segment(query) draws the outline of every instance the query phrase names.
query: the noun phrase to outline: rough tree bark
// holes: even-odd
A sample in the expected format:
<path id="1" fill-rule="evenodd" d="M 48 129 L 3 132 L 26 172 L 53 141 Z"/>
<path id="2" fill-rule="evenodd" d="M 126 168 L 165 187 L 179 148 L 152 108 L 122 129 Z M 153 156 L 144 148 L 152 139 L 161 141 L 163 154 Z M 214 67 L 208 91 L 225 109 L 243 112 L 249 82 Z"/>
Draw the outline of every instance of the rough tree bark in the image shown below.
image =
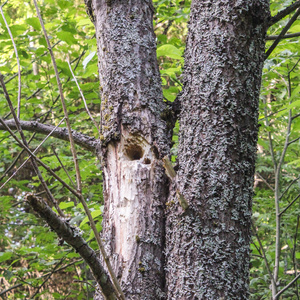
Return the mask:
<path id="1" fill-rule="evenodd" d="M 253 0 L 193 1 L 185 56 L 184 89 L 180 98 L 182 109 L 180 119 L 179 171 L 176 179 L 171 185 L 166 211 L 167 222 L 165 227 L 164 220 L 165 201 L 168 195 L 168 186 L 161 159 L 169 154 L 171 137 L 168 123 L 162 118 L 166 115 L 167 108 L 162 98 L 160 76 L 157 64 L 155 38 L 152 26 L 153 9 L 151 0 L 93 0 L 98 51 L 102 106 L 101 153 L 105 183 L 105 213 L 103 227 L 103 234 L 112 263 L 128 299 L 248 299 L 249 254 L 251 203 L 257 136 L 258 99 L 264 55 L 264 38 L 269 16 L 269 0 Z M 178 189 L 190 206 L 183 211 L 176 196 Z M 166 252 L 166 264 L 163 255 L 164 248 Z"/>
<path id="2" fill-rule="evenodd" d="M 257 140 L 257 132 L 258 102 L 261 78 L 261 72 L 264 59 L 264 41 L 269 15 L 269 0 L 245 0 L 202 1 L 192 1 L 189 30 L 185 54 L 184 87 L 181 97 L 180 134 L 178 157 L 179 171 L 177 177 L 179 191 L 190 206 L 184 212 L 172 192 L 168 201 L 168 206 L 166 229 L 166 258 L 168 299 L 248 299 L 250 225 L 251 219 L 251 201 L 253 193 L 253 181 Z"/>
<path id="3" fill-rule="evenodd" d="M 152 22 L 153 10 L 152 2 L 145 0 L 121 0 L 115 1 L 93 0 L 99 61 L 100 86 L 102 103 L 101 108 L 102 117 L 101 132 L 101 156 L 103 169 L 105 212 L 103 226 L 103 235 L 111 262 L 120 281 L 127 299 L 161 299 L 165 298 L 164 287 L 164 257 L 163 253 L 164 243 L 164 204 L 168 193 L 167 179 L 162 165 L 161 158 L 170 153 L 171 132 L 162 116 L 167 107 L 163 101 L 160 76 L 156 56 L 156 45 Z"/>

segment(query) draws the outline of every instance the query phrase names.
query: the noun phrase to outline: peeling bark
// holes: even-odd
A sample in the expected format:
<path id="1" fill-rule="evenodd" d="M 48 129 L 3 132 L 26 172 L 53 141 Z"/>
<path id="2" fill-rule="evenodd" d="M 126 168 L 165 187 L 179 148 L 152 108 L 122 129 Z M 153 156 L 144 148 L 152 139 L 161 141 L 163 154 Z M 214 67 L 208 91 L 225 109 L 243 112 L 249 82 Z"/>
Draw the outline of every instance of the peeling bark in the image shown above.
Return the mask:
<path id="1" fill-rule="evenodd" d="M 164 204 L 168 193 L 167 180 L 162 165 L 161 158 L 170 153 L 171 133 L 161 115 L 166 108 L 162 95 L 160 75 L 157 63 L 155 37 L 153 31 L 152 18 L 153 10 L 151 1 L 125 0 L 115 1 L 93 0 L 99 61 L 102 121 L 101 128 L 101 147 L 104 181 L 104 191 L 105 209 L 103 225 L 103 237 L 106 243 L 106 250 L 110 256 L 111 262 L 120 281 L 127 299 L 164 299 L 164 258 L 162 250 L 164 246 Z"/>
<path id="2" fill-rule="evenodd" d="M 179 190 L 190 206 L 186 211 L 182 210 L 173 190 L 169 198 L 166 228 L 167 287 L 168 299 L 248 299 L 248 282 L 249 274 L 251 201 L 253 193 L 253 182 L 257 137 L 258 98 L 260 89 L 261 73 L 264 57 L 264 40 L 269 14 L 269 0 L 242 0 L 206 1 L 194 0 L 192 4 L 189 30 L 185 54 L 184 87 L 181 97 L 180 134 L 178 156 L 179 171 L 177 177 Z"/>

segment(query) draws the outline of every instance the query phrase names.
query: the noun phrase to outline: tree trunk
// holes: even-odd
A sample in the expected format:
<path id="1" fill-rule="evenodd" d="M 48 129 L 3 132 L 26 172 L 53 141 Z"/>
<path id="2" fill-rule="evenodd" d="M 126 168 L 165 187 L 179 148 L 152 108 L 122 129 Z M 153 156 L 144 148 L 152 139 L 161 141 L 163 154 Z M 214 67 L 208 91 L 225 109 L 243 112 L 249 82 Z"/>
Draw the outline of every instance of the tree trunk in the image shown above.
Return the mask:
<path id="1" fill-rule="evenodd" d="M 171 133 L 161 116 L 166 108 L 162 95 L 160 75 L 156 57 L 156 45 L 152 21 L 153 9 L 151 0 L 117 0 L 94 0 L 95 24 L 98 49 L 101 98 L 101 106 L 102 122 L 101 127 L 102 137 L 101 153 L 104 181 L 104 191 L 105 211 L 103 225 L 103 236 L 110 259 L 127 299 L 161 299 L 165 297 L 164 288 L 165 283 L 163 250 L 164 246 L 164 206 L 168 191 L 167 179 L 160 159 L 170 152 Z M 101 299 L 101 295 L 95 298 Z"/>
<path id="2" fill-rule="evenodd" d="M 172 185 L 167 205 L 167 223 L 164 227 L 164 207 L 168 187 L 161 160 L 170 150 L 171 134 L 166 122 L 162 118 L 166 107 L 162 99 L 160 76 L 157 64 L 155 38 L 152 26 L 152 1 L 124 0 L 93 0 L 98 51 L 101 92 L 102 131 L 102 142 L 101 155 L 103 163 L 105 212 L 103 226 L 103 234 L 112 263 L 128 299 L 248 299 L 250 223 L 251 219 L 251 203 L 257 136 L 258 99 L 264 55 L 264 37 L 269 14 L 269 4 L 267 0 L 193 1 L 187 46 L 185 54 L 184 87 L 181 97 L 180 138 L 178 161 L 179 169 L 176 181 Z M 184 210 L 177 199 L 180 193 L 188 204 L 188 208 Z M 163 254 L 164 245 L 166 250 L 166 265 Z M 163 292 L 167 279 L 167 295 Z M 164 275 L 164 266 L 168 271 Z"/>
<path id="3" fill-rule="evenodd" d="M 179 170 L 177 176 L 177 187 L 189 206 L 185 211 L 179 204 L 174 190 L 170 196 L 167 204 L 166 241 L 167 290 L 169 299 L 248 299 L 248 283 L 249 273 L 251 205 L 258 127 L 257 123 L 258 111 L 258 102 L 264 53 L 264 41 L 266 26 L 269 16 L 269 0 L 243 0 L 204 1 L 194 0 L 192 4 L 189 30 L 185 54 L 184 85 L 181 101 L 180 132 L 178 155 Z"/>

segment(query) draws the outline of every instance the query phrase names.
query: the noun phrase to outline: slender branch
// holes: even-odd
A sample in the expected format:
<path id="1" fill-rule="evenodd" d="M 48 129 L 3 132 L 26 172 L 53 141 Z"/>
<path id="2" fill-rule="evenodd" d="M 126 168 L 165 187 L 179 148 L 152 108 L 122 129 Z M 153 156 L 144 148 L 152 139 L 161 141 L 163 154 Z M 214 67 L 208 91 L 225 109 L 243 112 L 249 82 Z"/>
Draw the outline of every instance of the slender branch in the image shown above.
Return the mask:
<path id="1" fill-rule="evenodd" d="M 72 134 L 72 131 L 69 119 L 66 105 L 63 92 L 58 70 L 50 42 L 40 13 L 36 0 L 33 0 L 36 10 L 41 26 L 43 30 L 44 36 L 46 40 L 48 48 L 51 58 L 54 69 L 60 96 L 61 102 L 63 109 L 67 127 L 69 135 L 71 152 L 72 152 L 75 169 L 76 175 L 77 188 L 80 193 L 81 193 L 82 189 L 81 177 L 79 167 L 75 146 Z"/>
<path id="2" fill-rule="evenodd" d="M 85 108 L 89 116 L 96 128 L 98 132 L 100 139 L 101 134 L 99 128 L 99 126 L 91 114 L 89 108 L 88 108 L 86 100 L 82 91 L 74 74 L 71 66 L 69 61 L 67 61 L 70 71 L 72 75 L 77 86 L 80 93 L 85 106 Z"/>
<path id="3" fill-rule="evenodd" d="M 258 120 L 259 122 L 264 120 L 269 117 L 274 115 L 282 111 L 286 110 L 286 108 L 282 108 L 284 109 L 281 109 L 275 112 L 269 114 L 264 117 L 258 119 L 260 120 Z"/>
<path id="4" fill-rule="evenodd" d="M 18 171 L 33 157 L 29 156 L 19 167 L 6 181 L 0 188 L 0 190 L 18 173 Z M 56 127 L 56 128 L 54 128 L 36 148 L 33 152 L 35 154 L 39 149 L 51 135 L 53 131 L 63 122 L 64 118 L 60 121 L 60 122 Z"/>
<path id="5" fill-rule="evenodd" d="M 257 240 L 260 246 L 261 251 L 267 270 L 270 277 L 271 283 L 272 281 L 272 286 L 275 285 L 275 281 L 271 271 L 270 268 L 269 263 L 268 263 L 264 249 L 260 239 L 257 233 L 256 229 L 252 220 L 251 219 L 251 223 L 252 229 Z"/>
<path id="6" fill-rule="evenodd" d="M 61 166 L 65 172 L 73 186 L 76 187 L 76 186 L 69 174 L 69 173 L 66 169 L 64 165 L 60 159 L 58 155 L 55 150 L 54 146 L 52 145 L 51 147 L 53 152 Z"/>
<path id="7" fill-rule="evenodd" d="M 87 281 L 81 280 L 74 280 L 74 282 L 76 282 L 86 284 L 90 286 L 94 289 L 96 288 L 97 290 L 97 287 L 96 287 Z"/>
<path id="8" fill-rule="evenodd" d="M 271 156 L 274 167 L 274 171 L 275 171 L 277 167 L 277 163 L 275 158 L 275 154 L 273 146 L 273 142 L 271 133 L 268 129 L 269 150 L 271 155 Z M 263 99 L 265 108 L 264 107 L 265 119 L 265 123 L 266 127 L 268 127 L 270 126 L 268 117 L 267 113 L 266 102 L 265 96 Z"/>
<path id="9" fill-rule="evenodd" d="M 300 138 L 300 137 L 297 138 L 289 142 L 288 145 L 293 144 L 291 143 L 297 142 Z"/>
<path id="10" fill-rule="evenodd" d="M 22 286 L 27 283 L 23 280 L 22 282 L 14 285 L 0 292 L 0 296 L 2 296 L 10 291 Z M 79 259 L 74 261 L 60 268 L 55 270 L 54 273 L 56 273 L 65 269 L 83 260 L 82 258 Z M 41 276 L 36 278 L 36 279 L 40 279 L 48 276 L 48 275 L 52 273 L 50 272 L 47 273 Z"/>
<path id="11" fill-rule="evenodd" d="M 286 291 L 289 287 L 293 285 L 293 283 L 297 281 L 300 277 L 300 274 L 298 275 L 287 285 L 282 289 L 275 295 L 275 299 L 278 299 L 279 296 Z"/>
<path id="12" fill-rule="evenodd" d="M 36 291 L 33 295 L 33 296 L 30 297 L 30 299 L 35 299 L 36 295 L 38 294 L 40 290 L 46 283 L 51 277 L 54 273 L 55 271 L 63 261 L 65 258 L 64 256 L 54 267 L 53 269 L 47 277 L 46 275 L 46 279 L 41 283 L 43 284 L 40 284 Z"/>
<path id="13" fill-rule="evenodd" d="M 280 201 L 285 194 L 290 188 L 294 183 L 300 179 L 300 176 L 297 177 L 297 178 L 292 181 L 289 185 L 282 193 L 279 198 Z"/>
<path id="14" fill-rule="evenodd" d="M 97 255 L 93 249 L 89 247 L 85 240 L 82 238 L 80 233 L 77 228 L 73 227 L 66 221 L 58 216 L 47 204 L 42 198 L 39 198 L 34 195 L 30 193 L 26 195 L 26 199 L 31 206 L 40 216 L 44 221 L 46 221 L 50 228 L 55 231 L 57 235 L 65 241 L 71 246 L 75 249 L 90 267 L 93 274 L 103 293 L 107 299 L 112 300 L 118 299 L 113 284 L 101 263 Z"/>
<path id="15" fill-rule="evenodd" d="M 300 222 L 300 215 L 297 216 L 297 220 L 296 231 L 294 237 L 294 241 L 292 253 L 293 263 L 294 267 L 295 277 L 297 276 L 297 260 L 296 256 L 297 244 L 297 239 Z M 298 300 L 299 300 L 299 295 L 298 284 L 296 281 L 296 295 Z"/>
<path id="16" fill-rule="evenodd" d="M 123 292 L 116 276 L 114 272 L 108 256 L 105 250 L 103 243 L 97 230 L 96 225 L 89 209 L 82 195 L 81 193 L 79 199 L 86 213 L 90 223 L 90 225 L 94 233 L 97 243 L 107 267 L 109 273 L 111 277 L 118 299 L 125 300 L 125 296 Z"/>
<path id="17" fill-rule="evenodd" d="M 280 240 L 281 238 L 280 231 L 281 233 L 281 215 L 287 208 L 284 211 L 280 212 L 280 208 L 279 204 L 280 198 L 280 175 L 282 166 L 288 147 L 289 143 L 289 139 L 291 131 L 292 121 L 292 113 L 290 109 L 288 112 L 288 121 L 285 140 L 281 155 L 275 172 L 275 193 L 276 223 L 275 254 L 274 277 L 275 282 L 277 282 L 279 271 L 281 244 Z M 288 92 L 288 97 L 291 98 L 291 92 L 290 71 L 288 74 L 288 83 L 283 79 L 287 86 Z M 272 295 L 275 300 L 278 298 L 276 296 L 277 292 L 277 288 L 276 284 L 272 290 Z M 300 8 L 296 11 L 300 13 Z"/>
<path id="18" fill-rule="evenodd" d="M 26 146 L 21 142 L 18 138 L 11 130 L 2 119 L 3 118 L 0 118 L 0 122 L 17 142 L 20 147 L 26 150 L 28 154 L 29 154 L 43 167 L 55 178 L 65 187 L 75 196 L 80 199 L 80 195 L 71 187 L 64 181 L 44 163 Z"/>
<path id="19" fill-rule="evenodd" d="M 20 141 L 7 125 L 4 122 L 0 117 L 0 121 L 6 128 L 17 142 L 23 148 L 38 162 L 48 171 L 60 182 L 76 196 L 80 201 L 83 206 L 89 220 L 91 227 L 93 231 L 98 245 L 100 250 L 108 269 L 112 279 L 115 287 L 116 287 L 116 292 L 118 296 L 118 299 L 125 299 L 125 297 L 122 291 L 115 274 L 110 263 L 109 258 L 105 251 L 104 246 L 101 240 L 94 221 L 89 209 L 82 195 L 82 194 L 77 192 L 73 189 L 65 182 L 58 176 L 46 165 L 39 159 L 38 159 L 32 151 Z"/>
<path id="20" fill-rule="evenodd" d="M 0 72 L 0 80 L 4 93 L 6 99 L 9 107 L 14 119 L 18 131 L 20 135 L 23 142 L 24 147 L 25 147 L 31 152 L 30 150 L 24 134 L 21 127 L 19 120 L 16 114 L 9 95 L 6 88 L 5 84 L 3 80 L 3 76 Z M 55 207 L 61 216 L 65 216 L 64 215 L 62 211 L 58 205 L 56 201 L 48 187 L 39 169 L 36 161 L 34 157 L 31 157 L 32 164 L 33 168 L 41 183 L 41 184 L 46 192 L 48 198 Z M 14 135 L 15 136 L 10 129 L 9 128 L 10 133 Z M 1 123 L 3 124 L 3 120 L 0 118 Z"/>
<path id="21" fill-rule="evenodd" d="M 60 95 L 60 97 L 65 117 L 70 140 L 71 150 L 75 167 L 77 187 L 78 192 L 80 196 L 79 199 L 84 208 L 90 222 L 92 229 L 94 233 L 99 247 L 106 263 L 117 293 L 117 297 L 121 299 L 126 299 L 123 293 L 119 283 L 114 273 L 108 257 L 106 253 L 98 232 L 97 231 L 96 226 L 94 222 L 88 207 L 81 193 L 82 189 L 81 177 L 80 172 L 75 146 L 72 134 L 72 130 L 70 124 L 66 105 L 62 89 L 62 87 L 56 63 L 49 39 L 41 16 L 36 0 L 33 0 L 40 23 L 43 30 L 44 34 L 50 54 L 55 73 Z"/>
<path id="22" fill-rule="evenodd" d="M 17 114 L 17 118 L 20 119 L 20 113 L 21 95 L 21 68 L 18 53 L 16 45 L 11 31 L 4 15 L 2 8 L 2 6 L 0 6 L 0 8 L 1 14 L 7 29 L 11 39 L 14 49 L 15 54 L 16 56 L 18 68 L 18 91 Z"/>
<path id="23" fill-rule="evenodd" d="M 300 113 L 297 114 L 292 117 L 293 120 L 300 116 Z"/>
<path id="24" fill-rule="evenodd" d="M 287 24 L 283 29 L 277 38 L 268 50 L 265 55 L 265 58 L 266 60 L 273 51 L 276 47 L 282 38 L 286 33 L 292 25 L 297 19 L 297 18 L 300 14 L 300 9 L 297 9 L 296 13 L 295 13 Z"/>
<path id="25" fill-rule="evenodd" d="M 97 149 L 99 143 L 94 137 L 90 137 L 84 134 L 78 132 L 72 129 L 72 134 L 74 138 L 75 143 L 83 148 L 95 153 Z M 20 126 L 21 124 L 22 129 L 27 131 L 32 132 L 40 133 L 44 135 L 48 134 L 56 127 L 52 125 L 43 124 L 35 121 L 20 121 Z M 54 130 L 52 136 L 65 141 L 69 141 L 69 136 L 67 131 L 65 127 L 61 128 L 58 128 Z M 16 122 L 12 119 L 3 122 L 12 129 L 17 129 Z M 0 130 L 6 130 L 4 124 L 0 125 Z"/>
<path id="26" fill-rule="evenodd" d="M 280 38 L 280 39 L 284 39 L 298 37 L 300 36 L 300 32 L 296 33 L 290 34 L 287 34 Z M 278 35 L 269 35 L 271 36 L 266 36 L 266 40 L 275 40 L 280 36 Z"/>
<path id="27" fill-rule="evenodd" d="M 300 199 L 300 194 L 299 194 L 284 208 L 279 214 L 280 217 L 284 212 L 285 214 L 285 211 L 291 207 L 298 199 L 299 197 Z"/>
<path id="28" fill-rule="evenodd" d="M 262 175 L 257 172 L 256 171 L 256 175 L 270 188 L 274 193 L 274 189 L 267 181 Z"/>
<path id="29" fill-rule="evenodd" d="M 273 25 L 282 19 L 295 10 L 299 7 L 300 7 L 300 1 L 297 1 L 295 2 L 286 8 L 276 14 L 275 16 L 271 17 L 270 21 L 268 25 L 269 27 Z"/>
<path id="30" fill-rule="evenodd" d="M 22 149 L 15 158 L 9 167 L 8 167 L 0 178 L 0 183 L 2 180 L 6 175 L 7 174 L 13 169 L 20 157 L 24 152 L 26 150 Z M 30 143 L 33 139 L 35 137 L 36 133 L 34 133 L 30 138 L 28 142 L 29 145 Z"/>

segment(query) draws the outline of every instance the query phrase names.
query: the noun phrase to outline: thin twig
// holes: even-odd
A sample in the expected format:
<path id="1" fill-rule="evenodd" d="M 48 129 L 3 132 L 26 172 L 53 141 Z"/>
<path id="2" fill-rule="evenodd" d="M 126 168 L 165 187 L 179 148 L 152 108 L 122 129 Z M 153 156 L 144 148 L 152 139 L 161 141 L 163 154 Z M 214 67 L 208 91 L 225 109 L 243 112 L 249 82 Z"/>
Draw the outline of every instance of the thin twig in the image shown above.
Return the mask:
<path id="1" fill-rule="evenodd" d="M 6 88 L 5 84 L 3 80 L 3 76 L 0 72 L 0 80 L 3 90 L 6 99 L 11 112 L 15 121 L 17 129 L 20 135 L 23 142 L 22 144 L 31 152 L 30 150 L 24 134 L 21 127 L 20 122 L 15 112 L 9 95 Z M 48 187 L 39 169 L 35 159 L 36 156 L 35 156 L 31 158 L 33 168 L 39 179 L 43 187 L 47 194 L 49 201 L 51 201 L 61 216 L 64 216 L 64 214 L 58 205 L 56 201 Z M 0 120 L 3 125 L 5 123 L 4 122 L 1 117 Z M 16 137 L 10 129 L 9 128 L 10 133 L 14 136 Z"/>
<path id="2" fill-rule="evenodd" d="M 293 144 L 291 143 L 297 142 L 300 138 L 300 137 L 297 138 L 289 142 L 288 145 Z"/>
<path id="3" fill-rule="evenodd" d="M 270 269 L 269 263 L 268 263 L 264 249 L 259 237 L 257 233 L 256 229 L 252 220 L 251 219 L 251 224 L 253 232 L 260 246 L 261 252 L 264 259 L 267 270 L 270 277 L 270 279 L 272 283 L 272 285 L 276 283 L 275 282 L 274 278 Z"/>
<path id="4" fill-rule="evenodd" d="M 291 286 L 292 286 L 294 282 L 298 280 L 300 278 L 300 274 L 298 275 L 287 285 L 276 294 L 274 299 L 278 299 L 279 296 L 284 292 Z"/>
<path id="5" fill-rule="evenodd" d="M 18 139 L 18 138 L 5 123 L 0 117 L 0 123 L 2 123 L 21 147 L 25 149 L 29 154 L 49 172 L 70 191 L 79 199 L 84 208 L 86 214 L 87 214 L 90 224 L 95 236 L 98 245 L 105 262 L 109 271 L 112 280 L 116 289 L 117 294 L 120 299 L 126 299 L 122 291 L 115 274 L 110 263 L 109 258 L 105 251 L 104 246 L 101 240 L 94 221 L 89 209 L 82 195 L 73 189 L 50 169 L 47 165 L 43 163 L 40 159 L 36 157 L 34 153 Z"/>
<path id="6" fill-rule="evenodd" d="M 289 139 L 291 131 L 292 121 L 292 113 L 290 109 L 288 112 L 288 121 L 286 133 L 285 140 L 281 155 L 279 159 L 277 167 L 275 173 L 275 199 L 276 217 L 275 215 L 276 221 L 276 226 L 275 249 L 275 257 L 274 274 L 274 278 L 275 282 L 277 282 L 279 271 L 281 244 L 280 242 L 281 236 L 280 237 L 281 227 L 281 216 L 284 212 L 291 204 L 283 211 L 281 213 L 279 204 L 280 198 L 280 176 L 282 165 L 283 164 L 288 147 L 289 143 Z M 288 74 L 288 83 L 284 78 L 283 80 L 287 86 L 288 92 L 288 97 L 291 98 L 291 92 L 290 71 Z M 272 295 L 274 300 L 278 299 L 276 297 L 277 292 L 277 288 L 276 284 L 272 290 Z M 300 8 L 296 11 L 300 13 Z"/>
<path id="7" fill-rule="evenodd" d="M 275 171 L 277 167 L 277 163 L 275 158 L 275 154 L 274 152 L 272 136 L 270 131 L 268 130 L 269 147 L 269 149 L 271 156 L 274 167 L 274 171 Z M 266 101 L 265 97 L 263 98 L 265 109 L 264 107 L 265 119 L 265 123 L 266 127 L 268 127 L 270 126 L 268 116 L 267 117 Z"/>
<path id="8" fill-rule="evenodd" d="M 20 114 L 21 96 L 21 68 L 18 53 L 16 45 L 11 31 L 4 15 L 2 8 L 2 6 L 0 6 L 0 8 L 1 14 L 7 29 L 11 39 L 14 49 L 15 54 L 16 56 L 18 68 L 18 91 L 17 114 L 17 118 L 20 119 Z"/>
<path id="9" fill-rule="evenodd" d="M 60 97 L 65 117 L 67 127 L 69 135 L 71 150 L 73 157 L 76 175 L 76 179 L 77 187 L 78 192 L 81 193 L 82 189 L 81 182 L 81 178 L 77 156 L 71 128 L 64 96 L 58 70 L 50 42 L 40 13 L 36 0 L 33 0 L 36 10 L 41 26 L 43 30 L 44 36 L 46 40 L 48 48 L 51 58 L 59 90 Z"/>
<path id="10" fill-rule="evenodd" d="M 0 188 L 0 190 L 15 176 L 18 172 L 32 157 L 33 156 L 29 156 L 9 178 L 3 184 Z M 56 128 L 60 126 L 60 124 L 64 121 L 64 117 L 59 123 L 44 139 L 36 148 L 33 152 L 34 155 L 51 135 L 55 130 Z"/>
<path id="11" fill-rule="evenodd" d="M 279 198 L 280 201 L 285 194 L 290 188 L 294 183 L 300 179 L 300 176 L 297 177 L 297 178 L 292 181 L 289 185 L 281 194 Z"/>
<path id="12" fill-rule="evenodd" d="M 300 113 L 297 114 L 292 117 L 293 120 L 300 116 Z"/>
<path id="13" fill-rule="evenodd" d="M 30 297 L 30 299 L 35 299 L 36 295 L 38 294 L 40 290 L 46 283 L 51 277 L 54 273 L 55 271 L 62 262 L 64 261 L 65 257 L 63 257 L 54 267 L 53 269 L 47 277 L 46 275 L 46 279 L 41 283 L 43 284 L 40 284 L 36 291 L 33 295 L 33 296 Z"/>
<path id="14" fill-rule="evenodd" d="M 55 178 L 65 187 L 75 196 L 79 198 L 80 198 L 80 195 L 71 187 L 64 181 L 54 172 L 42 161 L 26 146 L 20 140 L 11 130 L 2 119 L 3 118 L 0 118 L 0 122 L 17 142 L 21 148 L 25 149 L 27 152 L 29 154 L 44 168 Z"/>
<path id="15" fill-rule="evenodd" d="M 300 196 L 300 194 L 299 194 L 284 208 L 279 214 L 280 217 L 283 213 L 286 213 L 284 212 L 288 209 L 297 201 Z"/>
<path id="16" fill-rule="evenodd" d="M 86 284 L 92 287 L 92 288 L 98 290 L 98 292 L 100 292 L 99 289 L 96 288 L 98 287 L 96 287 L 87 281 L 81 280 L 74 280 L 74 282 L 78 282 L 81 283 Z"/>
<path id="17" fill-rule="evenodd" d="M 85 261 L 89 266 L 97 282 L 101 288 L 104 295 L 109 299 L 113 300 L 119 298 L 118 293 L 115 288 L 110 278 L 106 272 L 100 260 L 94 251 L 81 236 L 76 229 L 69 224 L 65 219 L 59 217 L 48 205 L 42 198 L 38 198 L 33 194 L 29 193 L 26 195 L 26 199 L 31 206 L 48 225 L 56 232 L 59 237 L 63 238 L 64 241 L 70 245 L 83 257 Z"/>
<path id="18" fill-rule="evenodd" d="M 2 296 L 8 292 L 17 288 L 24 285 L 24 284 L 28 284 L 23 280 L 22 283 L 19 283 L 8 288 L 0 292 L 0 296 Z M 77 263 L 83 260 L 83 258 L 81 258 L 79 259 L 74 261 L 54 271 L 56 272 L 53 273 L 56 273 L 67 268 L 72 265 Z M 48 276 L 48 275 L 52 273 L 50 272 L 47 273 L 41 276 L 36 278 L 36 279 L 40 279 Z"/>
<path id="19" fill-rule="evenodd" d="M 280 39 L 284 39 L 298 37 L 300 36 L 300 32 L 296 33 L 283 35 Z M 270 36 L 266 36 L 266 40 L 275 40 L 280 36 L 278 35 L 268 35 Z"/>
<path id="20" fill-rule="evenodd" d="M 274 42 L 270 47 L 266 53 L 265 56 L 265 58 L 266 60 L 273 51 L 276 47 L 282 38 L 286 33 L 292 25 L 297 19 L 297 18 L 300 14 L 300 9 L 297 9 L 297 10 L 285 27 L 283 29 L 276 40 Z"/>
<path id="21" fill-rule="evenodd" d="M 73 186 L 76 187 L 76 185 L 73 181 L 65 167 L 61 161 L 58 155 L 55 150 L 55 148 L 52 144 L 51 146 L 52 150 L 58 161 L 68 177 Z"/>
<path id="22" fill-rule="evenodd" d="M 5 170 L 4 174 L 0 177 L 0 183 L 4 177 L 9 173 L 11 169 L 13 169 L 21 155 L 23 154 L 25 150 L 23 149 L 22 149 L 15 158 L 14 160 L 9 167 Z M 30 143 L 33 139 L 35 137 L 36 133 L 34 133 L 30 138 L 28 141 L 28 144 L 30 144 Z"/>
<path id="23" fill-rule="evenodd" d="M 295 277 L 297 276 L 297 260 L 296 256 L 297 244 L 297 239 L 300 222 L 300 215 L 297 216 L 297 220 L 296 231 L 294 237 L 294 241 L 292 253 L 293 263 L 294 267 Z M 298 288 L 298 284 L 296 281 L 296 295 L 298 300 L 299 300 L 299 293 Z"/>
<path id="24" fill-rule="evenodd" d="M 257 172 L 256 171 L 256 175 L 259 177 L 260 177 L 261 180 L 274 192 L 274 189 L 267 181 L 262 175 Z"/>
<path id="25" fill-rule="evenodd" d="M 74 130 L 72 130 L 73 135 L 75 143 L 81 147 L 95 153 L 99 143 L 95 138 L 78 132 Z M 23 131 L 25 130 L 31 132 L 42 133 L 40 134 L 47 135 L 55 127 L 52 125 L 45 124 L 34 121 L 19 121 Z M 51 136 L 65 141 L 69 141 L 68 133 L 65 127 L 61 127 L 56 129 Z M 12 129 L 18 129 L 14 120 L 8 120 L 4 123 Z M 6 127 L 0 125 L 0 130 L 6 130 Z"/>
<path id="26" fill-rule="evenodd" d="M 67 60 L 68 65 L 71 73 L 76 84 L 80 93 L 85 106 L 87 112 L 89 116 L 96 128 L 98 132 L 100 139 L 101 134 L 99 128 L 99 124 L 97 124 L 97 123 L 91 114 L 89 108 L 88 108 L 86 100 L 82 91 L 74 74 L 70 64 L 69 60 Z"/>
<path id="27" fill-rule="evenodd" d="M 289 14 L 291 13 L 299 7 L 300 7 L 300 1 L 296 1 L 296 2 L 292 4 L 286 8 L 276 14 L 275 16 L 271 17 L 270 21 L 268 25 L 269 27 L 273 25 L 285 17 Z"/>

